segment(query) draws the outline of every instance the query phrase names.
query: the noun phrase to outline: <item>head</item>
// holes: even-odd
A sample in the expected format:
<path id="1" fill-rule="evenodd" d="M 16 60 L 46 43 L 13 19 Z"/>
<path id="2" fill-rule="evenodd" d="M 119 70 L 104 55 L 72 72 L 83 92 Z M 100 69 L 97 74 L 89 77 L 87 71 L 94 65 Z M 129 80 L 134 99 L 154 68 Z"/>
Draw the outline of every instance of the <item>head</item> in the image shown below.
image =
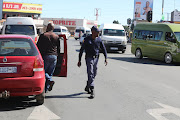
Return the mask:
<path id="1" fill-rule="evenodd" d="M 47 25 L 47 29 L 46 30 L 47 32 L 55 30 L 54 29 L 54 24 L 50 23 Z"/>
<path id="2" fill-rule="evenodd" d="M 150 3 L 148 0 L 146 3 L 146 7 L 149 7 Z"/>
<path id="3" fill-rule="evenodd" d="M 99 36 L 99 32 L 100 32 L 98 28 L 95 26 L 94 25 L 91 29 L 93 39 L 94 38 L 95 38 Z"/>

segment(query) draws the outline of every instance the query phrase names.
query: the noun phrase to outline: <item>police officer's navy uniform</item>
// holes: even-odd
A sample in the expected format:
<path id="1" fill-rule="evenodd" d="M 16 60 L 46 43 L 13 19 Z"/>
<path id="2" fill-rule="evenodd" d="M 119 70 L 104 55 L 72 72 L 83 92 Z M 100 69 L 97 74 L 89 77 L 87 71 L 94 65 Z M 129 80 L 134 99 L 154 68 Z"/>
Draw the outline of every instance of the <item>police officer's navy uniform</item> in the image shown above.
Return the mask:
<path id="1" fill-rule="evenodd" d="M 87 69 L 88 78 L 87 85 L 85 89 L 88 93 L 88 90 L 86 89 L 90 89 L 90 90 L 94 89 L 94 82 L 97 72 L 97 64 L 98 62 L 100 49 L 101 49 L 105 57 L 106 60 L 107 58 L 107 54 L 106 49 L 100 37 L 96 37 L 94 41 L 92 38 L 92 35 L 90 35 L 85 38 L 80 50 L 79 57 L 79 61 L 81 61 L 81 59 L 84 49 L 86 54 L 85 57 Z"/>

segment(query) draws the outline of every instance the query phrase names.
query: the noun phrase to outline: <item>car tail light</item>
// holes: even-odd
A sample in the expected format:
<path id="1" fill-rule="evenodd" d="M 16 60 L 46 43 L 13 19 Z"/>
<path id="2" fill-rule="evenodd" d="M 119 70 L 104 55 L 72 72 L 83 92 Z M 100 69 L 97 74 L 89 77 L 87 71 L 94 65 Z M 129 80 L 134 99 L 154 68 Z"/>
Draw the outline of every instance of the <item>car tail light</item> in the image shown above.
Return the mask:
<path id="1" fill-rule="evenodd" d="M 39 55 L 37 56 L 36 57 L 34 63 L 33 71 L 35 72 L 36 71 L 43 71 L 44 69 L 43 61 L 42 60 Z"/>
<path id="2" fill-rule="evenodd" d="M 35 43 L 37 43 L 37 35 L 35 38 Z"/>

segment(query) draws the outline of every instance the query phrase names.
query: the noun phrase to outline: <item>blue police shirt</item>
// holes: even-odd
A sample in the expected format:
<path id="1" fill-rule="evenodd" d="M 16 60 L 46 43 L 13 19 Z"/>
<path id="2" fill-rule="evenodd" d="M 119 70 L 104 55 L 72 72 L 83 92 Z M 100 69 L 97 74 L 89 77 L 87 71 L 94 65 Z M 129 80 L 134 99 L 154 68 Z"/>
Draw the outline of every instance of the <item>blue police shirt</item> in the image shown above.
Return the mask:
<path id="1" fill-rule="evenodd" d="M 90 35 L 85 38 L 80 50 L 79 57 L 79 61 L 81 61 L 81 59 L 84 49 L 86 54 L 85 58 L 86 57 L 90 57 L 99 56 L 99 53 L 100 49 L 101 49 L 105 57 L 106 60 L 107 56 L 107 52 L 105 47 L 100 37 L 96 37 L 94 41 L 92 38 L 92 35 Z"/>

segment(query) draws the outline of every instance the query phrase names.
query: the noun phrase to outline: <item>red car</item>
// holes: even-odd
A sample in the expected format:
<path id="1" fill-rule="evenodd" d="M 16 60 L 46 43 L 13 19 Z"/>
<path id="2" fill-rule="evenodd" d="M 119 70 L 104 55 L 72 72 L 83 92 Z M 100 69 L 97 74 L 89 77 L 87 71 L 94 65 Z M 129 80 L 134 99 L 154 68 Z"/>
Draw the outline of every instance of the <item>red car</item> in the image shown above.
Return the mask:
<path id="1" fill-rule="evenodd" d="M 42 57 L 39 51 L 31 37 L 20 35 L 1 35 L 0 38 L 0 97 L 5 98 L 7 98 L 11 96 L 25 96 L 36 95 L 36 100 L 38 104 L 43 104 L 44 102 L 44 98 L 45 98 L 44 94 L 45 78 L 44 65 Z"/>
<path id="2" fill-rule="evenodd" d="M 35 43 L 32 39 L 31 37 L 23 35 L 0 35 L 0 98 L 7 98 L 11 96 L 29 96 L 34 95 L 38 104 L 43 104 L 44 102 L 45 95 L 44 91 L 45 83 L 45 76 L 44 65 L 42 57 Z M 64 38 L 64 40 L 60 42 L 64 42 L 62 47 L 64 47 L 64 51 L 60 53 L 54 74 L 54 76 L 65 77 L 67 77 L 67 46 L 65 34 L 60 36 Z"/>

